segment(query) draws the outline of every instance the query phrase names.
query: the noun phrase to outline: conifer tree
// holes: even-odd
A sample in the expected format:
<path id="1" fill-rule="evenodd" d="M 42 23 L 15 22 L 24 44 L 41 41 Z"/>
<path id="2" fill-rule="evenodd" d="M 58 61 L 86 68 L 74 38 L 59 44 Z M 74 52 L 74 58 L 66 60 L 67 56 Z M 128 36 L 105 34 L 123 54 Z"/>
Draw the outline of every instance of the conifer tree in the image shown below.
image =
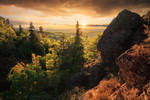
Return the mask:
<path id="1" fill-rule="evenodd" d="M 5 23 L 7 24 L 5 25 L 10 25 L 10 23 L 9 19 L 6 19 Z"/>
<path id="2" fill-rule="evenodd" d="M 74 39 L 74 41 L 70 43 L 67 47 L 67 48 L 65 47 L 64 49 L 64 46 L 61 54 L 62 56 L 62 63 L 60 67 L 60 69 L 69 69 L 71 73 L 74 73 L 80 71 L 80 69 L 83 65 L 84 63 L 84 59 L 83 55 L 84 55 L 83 51 L 83 47 L 80 35 L 80 29 L 79 25 L 80 27 L 78 20 L 76 26 L 76 31 Z M 61 42 L 64 42 L 63 39 L 64 41 L 63 37 Z M 63 43 L 60 44 L 63 45 Z"/>
<path id="3" fill-rule="evenodd" d="M 23 30 L 22 26 L 20 24 L 19 26 L 19 32 L 20 34 Z"/>
<path id="4" fill-rule="evenodd" d="M 61 49 L 64 50 L 65 46 L 65 36 L 63 32 L 61 39 L 60 38 Z"/>
<path id="5" fill-rule="evenodd" d="M 39 28 L 39 32 L 42 33 L 43 33 L 43 27 L 41 25 Z"/>
<path id="6" fill-rule="evenodd" d="M 32 22 L 30 22 L 29 30 L 31 34 L 32 33 L 33 33 L 35 29 L 35 27 L 34 27 Z"/>
<path id="7" fill-rule="evenodd" d="M 34 41 L 38 41 L 38 39 L 35 32 L 35 28 L 32 22 L 31 21 L 29 28 L 30 36 L 32 43 Z"/>
<path id="8" fill-rule="evenodd" d="M 84 63 L 84 56 L 83 58 L 84 53 L 83 49 L 84 50 L 81 38 L 80 33 L 80 26 L 78 21 L 77 20 L 76 29 L 76 34 L 75 38 L 74 47 L 73 52 L 74 50 L 73 55 L 74 53 L 73 58 L 73 64 L 76 64 L 78 69 L 80 69 L 81 65 L 82 67 Z"/>
<path id="9" fill-rule="evenodd" d="M 31 21 L 29 28 L 30 36 L 30 40 L 31 44 L 32 52 L 36 53 L 34 54 L 43 55 L 44 53 L 44 51 L 42 46 L 40 42 L 40 38 L 39 38 L 38 34 L 36 34 L 35 28 L 32 22 Z"/>

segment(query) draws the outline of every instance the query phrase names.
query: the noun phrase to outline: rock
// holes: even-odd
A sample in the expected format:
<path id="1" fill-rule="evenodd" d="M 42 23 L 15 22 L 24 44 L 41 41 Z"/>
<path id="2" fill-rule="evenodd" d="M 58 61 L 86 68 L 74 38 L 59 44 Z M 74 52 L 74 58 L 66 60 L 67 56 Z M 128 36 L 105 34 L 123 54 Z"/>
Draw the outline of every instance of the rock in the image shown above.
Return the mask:
<path id="1" fill-rule="evenodd" d="M 148 83 L 141 89 L 136 88 L 132 88 L 128 87 L 129 86 L 125 83 L 121 85 L 116 79 L 113 79 L 109 80 L 102 80 L 99 84 L 99 85 L 90 90 L 89 90 L 85 93 L 82 95 L 82 100 L 150 100 L 150 83 Z"/>
<path id="2" fill-rule="evenodd" d="M 145 15 L 143 15 L 143 20 L 144 18 L 146 25 L 147 23 L 150 28 L 150 11 Z"/>
<path id="3" fill-rule="evenodd" d="M 143 24 L 144 22 L 143 18 L 138 15 L 138 14 L 131 12 L 127 10 L 124 10 L 119 13 L 119 14 L 111 23 L 104 32 L 100 40 L 99 41 L 97 46 L 99 51 L 101 51 L 102 59 L 103 60 L 105 64 L 112 65 L 112 63 L 115 63 L 116 58 L 121 54 L 128 49 L 133 45 L 137 43 L 140 43 L 144 38 L 145 40 L 146 36 L 144 33 L 144 28 Z"/>
<path id="4" fill-rule="evenodd" d="M 127 84 L 128 85 L 132 87 L 138 87 L 138 88 L 144 85 L 148 82 L 149 82 L 150 78 L 150 74 L 149 76 L 150 70 L 150 36 L 148 39 L 144 40 L 144 42 L 138 45 L 135 45 L 130 49 L 125 52 L 120 56 L 118 58 L 116 62 L 120 69 L 119 74 L 120 77 L 122 82 L 126 82 Z"/>
<path id="5" fill-rule="evenodd" d="M 98 63 L 94 64 L 92 64 L 88 66 L 88 67 L 83 69 L 81 72 L 77 73 L 74 75 L 73 76 L 71 79 L 72 87 L 77 86 L 82 87 L 83 86 L 88 88 L 92 88 L 92 87 L 97 85 L 99 82 L 99 81 L 103 79 L 103 78 L 106 74 L 106 73 L 102 67 L 101 69 L 101 65 Z"/>
<path id="6" fill-rule="evenodd" d="M 102 59 L 108 63 L 112 63 L 116 58 L 116 63 L 119 67 L 120 68 L 119 75 L 119 80 L 109 79 L 111 80 L 102 80 L 99 84 L 99 85 L 92 89 L 87 91 L 83 96 L 82 95 L 83 100 L 150 100 L 150 48 L 150 31 L 148 26 L 138 22 L 137 20 L 142 21 L 141 17 L 140 16 L 125 10 L 119 14 L 117 18 L 121 20 L 119 22 L 118 26 L 115 24 L 114 24 L 116 19 L 108 26 L 110 27 L 106 29 L 102 38 L 99 42 L 98 46 L 102 53 L 102 56 L 106 56 L 107 57 Z M 125 22 L 129 19 L 124 17 L 131 17 L 131 19 L 129 22 Z M 120 27 L 124 25 L 122 24 L 125 23 L 125 27 L 123 27 L 120 31 Z M 118 41 L 120 37 L 121 38 L 123 39 L 119 41 L 118 42 L 117 44 L 117 39 Z M 106 47 L 112 48 L 110 50 Z M 101 47 L 99 46 L 104 46 L 105 48 Z M 128 15 L 123 15 L 126 13 Z M 129 24 L 131 20 L 131 22 L 133 23 Z M 123 43 L 125 45 L 120 45 Z M 110 36 L 110 39 L 107 37 Z M 116 26 L 117 27 L 113 26 L 114 25 L 116 25 Z M 111 31 L 111 27 L 113 27 L 112 29 Z M 120 23 L 121 26 L 119 26 Z M 116 48 L 118 47 L 119 49 Z M 110 54 L 111 56 L 108 55 Z M 116 56 L 118 55 L 119 57 Z M 110 60 L 112 61 L 107 61 Z"/>
<path id="7" fill-rule="evenodd" d="M 140 89 L 138 88 L 132 88 L 134 87 L 131 88 L 130 89 L 126 83 L 122 85 L 121 84 L 120 88 L 119 88 L 108 97 L 112 99 L 109 100 L 150 100 L 150 83 L 147 83 L 147 84 L 143 86 L 144 87 Z"/>
<path id="8" fill-rule="evenodd" d="M 99 84 L 99 85 L 86 92 L 84 95 L 83 93 L 82 100 L 112 100 L 109 96 L 117 89 L 120 87 L 120 83 L 115 79 L 110 79 L 112 80 L 102 80 Z M 116 100 L 118 100 L 117 98 Z"/>
<path id="9" fill-rule="evenodd" d="M 150 16 L 150 11 L 148 11 L 146 15 L 149 16 Z"/>

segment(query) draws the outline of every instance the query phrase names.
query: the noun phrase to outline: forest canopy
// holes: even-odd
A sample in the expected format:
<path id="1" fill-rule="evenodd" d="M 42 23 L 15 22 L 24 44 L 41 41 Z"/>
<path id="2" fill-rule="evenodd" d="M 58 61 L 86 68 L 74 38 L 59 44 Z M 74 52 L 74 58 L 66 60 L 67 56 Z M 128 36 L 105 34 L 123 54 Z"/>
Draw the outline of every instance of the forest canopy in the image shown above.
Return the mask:
<path id="1" fill-rule="evenodd" d="M 24 29 L 20 24 L 18 29 L 13 28 L 13 24 L 10 24 L 9 19 L 0 18 L 0 72 L 1 70 L 0 77 L 3 84 L 1 88 L 1 96 L 2 100 L 30 100 L 35 98 L 33 97 L 46 98 L 64 98 L 63 93 L 65 96 L 65 91 L 71 91 L 75 86 L 71 82 L 71 78 L 77 73 L 84 69 L 84 65 L 85 65 L 92 61 L 96 60 L 95 58 L 99 59 L 98 54 L 96 47 L 97 42 L 100 37 L 101 36 L 97 36 L 91 39 L 86 36 L 84 36 L 81 30 L 78 20 L 76 26 L 76 31 L 75 35 L 70 37 L 66 37 L 65 34 L 61 34 L 60 36 L 56 38 L 50 34 L 44 31 L 42 26 L 39 27 L 39 30 L 36 30 L 32 21 L 29 25 L 29 29 Z M 81 91 L 85 91 L 82 88 Z M 75 95 L 80 95 L 79 91 L 78 94 Z"/>

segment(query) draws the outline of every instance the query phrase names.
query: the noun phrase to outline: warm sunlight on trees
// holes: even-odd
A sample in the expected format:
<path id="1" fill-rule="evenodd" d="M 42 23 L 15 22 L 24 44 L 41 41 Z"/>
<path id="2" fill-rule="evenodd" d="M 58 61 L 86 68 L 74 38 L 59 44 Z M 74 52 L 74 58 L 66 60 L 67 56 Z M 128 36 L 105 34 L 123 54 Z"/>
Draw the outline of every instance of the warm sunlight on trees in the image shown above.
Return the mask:
<path id="1" fill-rule="evenodd" d="M 29 29 L 23 29 L 21 25 L 19 25 L 18 29 L 14 31 L 14 29 L 10 26 L 5 24 L 5 19 L 0 19 L 0 57 L 1 65 L 6 67 L 0 67 L 1 71 L 2 71 L 1 76 L 6 78 L 8 74 L 8 82 L 6 83 L 11 83 L 9 90 L 2 92 L 4 100 L 31 100 L 35 98 L 35 97 L 40 98 L 66 98 L 63 96 L 68 95 L 69 98 L 74 98 L 73 94 L 74 95 L 80 95 L 84 89 L 78 89 L 77 93 L 73 93 L 74 86 L 70 83 L 72 76 L 79 72 L 83 66 L 85 64 L 91 59 L 95 57 L 95 50 L 92 49 L 88 49 L 91 45 L 88 43 L 90 40 L 81 35 L 81 27 L 78 20 L 76 26 L 76 32 L 73 36 L 69 36 L 64 33 L 58 34 L 47 33 L 44 31 L 42 26 L 39 27 L 39 30 L 36 30 L 32 22 L 29 25 Z M 94 45 L 94 49 L 96 48 L 96 42 L 90 41 Z M 47 36 L 45 37 L 38 33 L 46 33 Z M 70 91 L 72 93 L 67 93 Z M 1 98 L 1 92 L 0 95 Z"/>

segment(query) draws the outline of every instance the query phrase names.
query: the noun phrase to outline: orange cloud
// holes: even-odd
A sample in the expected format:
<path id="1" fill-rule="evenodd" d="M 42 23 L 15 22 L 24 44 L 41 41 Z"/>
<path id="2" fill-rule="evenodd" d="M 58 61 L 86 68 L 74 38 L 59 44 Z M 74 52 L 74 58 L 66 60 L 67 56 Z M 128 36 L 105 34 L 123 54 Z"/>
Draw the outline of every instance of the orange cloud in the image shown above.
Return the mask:
<path id="1" fill-rule="evenodd" d="M 36 10 L 44 12 L 45 14 L 58 15 L 65 16 L 70 15 L 76 13 L 82 14 L 90 16 L 113 16 L 121 10 L 127 8 L 125 9 L 130 9 L 136 11 L 140 13 L 145 12 L 146 7 L 147 8 L 150 8 L 150 0 L 0 0 L 0 5 L 13 5 L 17 7 L 27 8 Z"/>

